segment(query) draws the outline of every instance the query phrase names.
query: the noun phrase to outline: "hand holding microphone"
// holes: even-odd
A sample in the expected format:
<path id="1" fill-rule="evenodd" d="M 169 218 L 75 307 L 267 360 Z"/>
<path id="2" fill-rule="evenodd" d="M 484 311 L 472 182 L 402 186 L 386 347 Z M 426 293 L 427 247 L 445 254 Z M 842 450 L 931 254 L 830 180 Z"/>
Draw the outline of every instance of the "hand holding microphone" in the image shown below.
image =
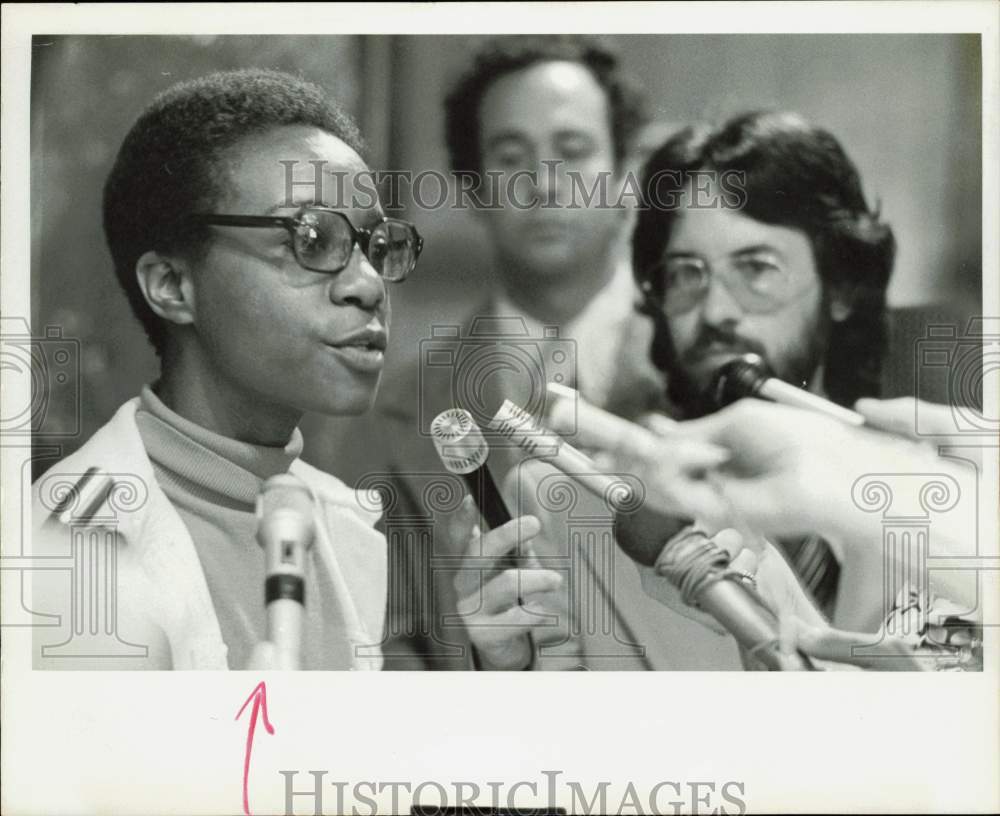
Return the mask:
<path id="1" fill-rule="evenodd" d="M 558 571 L 542 569 L 529 544 L 541 530 L 538 520 L 530 515 L 512 519 L 488 468 L 489 446 L 470 413 L 461 409 L 451 409 L 437 416 L 431 426 L 433 440 L 442 461 L 448 471 L 462 477 L 470 492 L 449 522 L 450 540 L 465 542 L 463 557 L 453 581 L 457 596 L 457 608 L 476 651 L 481 669 L 520 670 L 530 665 L 533 655 L 532 630 L 550 622 L 548 611 L 558 606 L 555 594 L 563 581 Z M 477 522 L 480 514 L 489 529 L 484 533 Z"/>
<path id="2" fill-rule="evenodd" d="M 623 551 L 643 568 L 652 568 L 660 577 L 661 590 L 667 582 L 679 591 L 682 604 L 705 611 L 735 637 L 745 654 L 750 655 L 755 663 L 772 670 L 807 670 L 813 666 L 799 650 L 781 651 L 778 617 L 733 566 L 743 540 L 737 531 L 722 531 L 711 538 L 691 519 L 698 515 L 691 497 L 675 487 L 688 485 L 692 480 L 678 475 L 692 470 L 701 471 L 717 466 L 727 457 L 712 445 L 697 442 L 675 445 L 662 436 L 635 426 L 576 398 L 576 435 L 611 455 L 625 458 L 630 465 L 641 464 L 643 482 L 648 478 L 645 504 L 619 509 L 615 524 L 615 539 Z M 549 421 L 565 426 L 565 413 L 558 408 L 566 389 L 550 388 Z M 658 504 L 650 506 L 649 497 L 656 494 Z M 646 593 L 656 596 L 644 579 Z M 684 449 L 675 457 L 674 447 Z M 669 599 L 666 605 L 677 608 Z"/>
<path id="3" fill-rule="evenodd" d="M 851 520 L 860 518 L 877 528 L 879 517 L 850 506 L 850 487 L 859 467 L 866 472 L 877 464 L 911 473 L 943 467 L 930 450 L 904 439 L 856 427 L 825 412 L 805 411 L 749 398 L 704 419 L 671 425 L 660 424 L 659 438 L 705 443 L 724 448 L 730 454 L 722 464 L 702 474 L 702 486 L 714 486 L 732 518 L 742 517 L 763 530 L 777 533 L 808 530 L 853 535 L 860 540 L 880 541 L 880 530 L 853 529 Z M 676 609 L 673 595 L 660 599 L 666 588 L 648 577 L 653 569 L 666 575 L 688 603 L 696 602 L 726 626 L 741 644 L 746 667 L 808 668 L 811 664 L 805 656 L 870 668 L 916 669 L 912 651 L 896 643 L 898 654 L 891 661 L 871 664 L 854 654 L 853 647 L 869 642 L 872 636 L 833 630 L 809 602 L 784 559 L 764 539 L 752 553 L 742 548 L 747 531 L 722 530 L 711 537 L 687 529 L 667 541 L 657 530 L 672 530 L 671 521 L 646 512 L 618 518 L 617 539 L 623 550 L 639 563 L 645 591 Z M 653 469 L 657 456 L 654 441 L 598 409 L 586 406 L 577 409 L 578 429 L 595 445 L 613 453 L 621 439 L 639 440 L 640 444 L 625 443 L 630 457 Z M 729 573 L 752 572 L 754 593 L 727 580 L 702 580 L 707 573 L 722 574 L 728 560 Z M 765 604 L 747 601 L 758 592 Z M 877 413 L 877 407 L 865 406 L 866 415 Z M 683 480 L 675 492 L 684 493 Z M 764 648 L 752 648 L 756 639 Z"/>
<path id="4" fill-rule="evenodd" d="M 682 426 L 661 415 L 653 417 L 649 427 L 643 427 L 589 404 L 570 389 L 551 383 L 547 386 L 545 426 L 558 434 L 570 434 L 578 444 L 594 452 L 594 457 L 604 471 L 631 474 L 645 486 L 645 506 L 662 514 L 690 519 L 695 518 L 711 521 L 716 528 L 729 526 L 729 511 L 713 487 L 704 481 L 706 471 L 717 468 L 729 458 L 729 451 L 710 440 L 696 438 L 681 432 Z"/>

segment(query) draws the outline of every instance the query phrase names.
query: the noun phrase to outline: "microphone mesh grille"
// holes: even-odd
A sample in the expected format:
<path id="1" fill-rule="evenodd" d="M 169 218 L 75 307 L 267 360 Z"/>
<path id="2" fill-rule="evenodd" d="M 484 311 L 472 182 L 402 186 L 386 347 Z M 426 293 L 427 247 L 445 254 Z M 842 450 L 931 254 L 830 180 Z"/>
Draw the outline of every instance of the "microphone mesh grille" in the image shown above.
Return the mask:
<path id="1" fill-rule="evenodd" d="M 485 464 L 489 453 L 489 448 L 481 431 L 468 411 L 461 409 L 449 409 L 436 416 L 431 425 L 432 438 L 439 456 L 448 471 L 460 475 L 474 472 Z"/>
<path id="2" fill-rule="evenodd" d="M 307 519 L 312 517 L 312 497 L 307 486 L 296 476 L 288 473 L 273 476 L 266 480 L 260 493 L 258 505 L 261 516 L 266 516 L 278 510 L 292 510 L 300 514 Z"/>

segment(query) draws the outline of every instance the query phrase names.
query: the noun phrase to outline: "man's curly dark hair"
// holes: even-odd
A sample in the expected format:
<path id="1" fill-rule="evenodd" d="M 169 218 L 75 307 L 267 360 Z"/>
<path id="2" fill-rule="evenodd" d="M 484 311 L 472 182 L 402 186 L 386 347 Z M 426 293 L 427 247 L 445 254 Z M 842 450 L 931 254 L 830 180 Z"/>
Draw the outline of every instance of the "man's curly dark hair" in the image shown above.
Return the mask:
<path id="1" fill-rule="evenodd" d="M 662 303 L 662 280 L 650 273 L 661 260 L 677 215 L 677 209 L 663 204 L 677 198 L 695 171 L 738 172 L 743 192 L 742 214 L 761 222 L 801 229 L 809 238 L 825 292 L 838 291 L 852 307 L 848 318 L 831 325 L 825 357 L 824 387 L 831 400 L 848 406 L 861 397 L 879 395 L 882 360 L 886 345 L 886 293 L 895 254 L 895 240 L 891 229 L 866 203 L 858 171 L 831 133 L 811 125 L 795 114 L 756 112 L 738 116 L 718 127 L 689 127 L 671 138 L 650 157 L 642 172 L 643 199 L 633 236 L 633 270 L 647 297 L 642 310 L 654 318 L 655 330 L 651 359 L 662 370 L 668 370 L 674 353 Z"/>
<path id="2" fill-rule="evenodd" d="M 293 75 L 262 69 L 215 72 L 197 79 L 179 83 L 160 93 L 139 117 L 126 136 L 104 188 L 103 211 L 104 230 L 120 285 L 158 354 L 162 355 L 166 328 L 146 302 L 136 280 L 136 263 L 143 253 L 151 250 L 176 253 L 195 259 L 206 248 L 208 231 L 185 222 L 185 217 L 199 211 L 210 212 L 227 184 L 225 154 L 244 139 L 279 126 L 309 125 L 332 134 L 360 153 L 363 141 L 350 117 L 318 86 Z"/>
<path id="3" fill-rule="evenodd" d="M 635 134 L 646 121 L 644 100 L 637 86 L 622 73 L 616 53 L 602 40 L 594 36 L 578 35 L 510 35 L 488 39 L 474 56 L 472 66 L 458 81 L 445 100 L 445 131 L 451 166 L 455 173 L 478 173 L 482 170 L 479 119 L 480 105 L 488 89 L 500 78 L 540 63 L 559 61 L 579 63 L 588 69 L 606 93 L 615 159 L 620 163 L 628 153 Z"/>

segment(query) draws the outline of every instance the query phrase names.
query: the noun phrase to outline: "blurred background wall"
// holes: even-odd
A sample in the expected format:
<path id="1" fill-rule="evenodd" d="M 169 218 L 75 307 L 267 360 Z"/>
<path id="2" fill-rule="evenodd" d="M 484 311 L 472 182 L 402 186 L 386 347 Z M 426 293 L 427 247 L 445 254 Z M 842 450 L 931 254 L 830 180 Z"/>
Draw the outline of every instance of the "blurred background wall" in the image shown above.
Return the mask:
<path id="1" fill-rule="evenodd" d="M 251 66 L 271 67 L 299 73 L 325 87 L 357 117 L 367 139 L 373 168 L 447 171 L 440 103 L 477 41 L 465 36 L 221 37 L 74 37 L 36 37 L 32 72 L 32 330 L 38 336 L 50 325 L 81 341 L 80 422 L 69 396 L 55 388 L 51 393 L 37 442 L 78 425 L 80 435 L 60 438 L 64 454 L 81 444 L 123 402 L 156 376 L 156 360 L 115 281 L 100 225 L 101 188 L 126 130 L 153 94 L 175 82 L 217 69 Z M 657 125 L 650 133 L 654 140 L 687 123 L 761 108 L 794 110 L 834 132 L 859 167 L 870 200 L 879 202 L 900 243 L 889 301 L 898 308 L 944 301 L 954 314 L 971 315 L 981 311 L 981 77 L 979 37 L 971 35 L 632 35 L 611 37 L 627 69 L 646 88 Z M 406 212 L 427 238 L 425 253 L 413 278 L 393 290 L 393 330 L 386 376 L 390 378 L 435 321 L 455 319 L 483 295 L 481 285 L 489 273 L 489 259 L 474 217 L 466 211 Z"/>

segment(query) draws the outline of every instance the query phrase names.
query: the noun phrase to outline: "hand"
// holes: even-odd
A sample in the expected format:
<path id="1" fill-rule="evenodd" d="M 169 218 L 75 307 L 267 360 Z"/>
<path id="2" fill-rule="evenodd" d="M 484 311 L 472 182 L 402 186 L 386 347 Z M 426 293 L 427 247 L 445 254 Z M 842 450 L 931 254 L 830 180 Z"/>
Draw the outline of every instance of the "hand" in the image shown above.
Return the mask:
<path id="1" fill-rule="evenodd" d="M 886 431 L 922 444 L 931 450 L 941 445 L 954 444 L 961 441 L 962 433 L 957 426 L 953 406 L 926 402 L 909 396 L 886 400 L 867 398 L 859 399 L 854 407 L 865 419 L 868 426 Z M 962 446 L 962 456 L 976 462 L 979 467 L 982 462 L 982 449 L 975 446 Z M 919 431 L 916 423 L 919 415 Z"/>
<path id="2" fill-rule="evenodd" d="M 530 549 L 519 565 L 515 565 L 516 554 L 541 531 L 540 521 L 532 516 L 523 516 L 483 535 L 476 521 L 478 512 L 471 497 L 467 496 L 450 523 L 453 540 L 469 542 L 454 582 L 458 600 L 457 606 L 484 669 L 520 670 L 529 666 L 534 655 L 530 634 L 533 628 L 548 624 L 546 609 L 554 603 L 563 578 L 558 572 L 541 568 L 537 558 Z"/>
<path id="3" fill-rule="evenodd" d="M 719 446 L 682 434 L 680 425 L 662 417 L 651 415 L 646 420 L 646 427 L 613 417 L 599 427 L 581 423 L 580 427 L 559 427 L 557 420 L 551 426 L 557 433 L 574 433 L 574 444 L 589 450 L 601 471 L 633 474 L 642 484 L 645 491 L 645 502 L 650 508 L 667 515 L 697 518 L 712 517 L 716 527 L 724 526 L 723 520 L 710 516 L 720 505 L 714 489 L 702 480 L 706 471 L 719 466 L 727 460 L 729 453 Z"/>
<path id="4" fill-rule="evenodd" d="M 884 400 L 865 398 L 858 400 L 855 405 L 855 410 L 863 415 L 868 425 L 917 441 L 925 441 L 928 436 L 953 436 L 957 433 L 951 406 L 931 403 L 918 400 L 912 397 L 901 397 L 893 399 Z M 921 423 L 927 428 L 928 434 L 918 435 L 916 428 L 917 412 L 921 414 Z"/>
<path id="5" fill-rule="evenodd" d="M 729 633 L 714 617 L 696 607 L 689 605 L 682 600 L 680 591 L 666 576 L 662 575 L 653 567 L 646 566 L 635 562 L 640 574 L 641 584 L 646 594 L 677 613 L 699 623 L 717 634 L 724 635 Z M 759 564 L 758 556 L 756 551 L 757 543 L 750 547 L 744 546 L 745 537 L 736 529 L 728 528 L 715 533 L 710 540 L 729 554 L 731 570 L 756 577 Z M 688 535 L 693 528 L 689 527 L 677 535 Z"/>
<path id="6" fill-rule="evenodd" d="M 731 460 L 706 478 L 718 489 L 719 513 L 727 509 L 768 534 L 792 535 L 815 531 L 831 537 L 882 537 L 873 515 L 860 513 L 850 500 L 853 481 L 866 473 L 882 471 L 918 472 L 929 467 L 941 468 L 931 451 L 900 438 L 862 428 L 854 428 L 822 415 L 753 399 L 745 399 L 709 417 L 682 423 L 682 431 L 695 438 L 728 448 Z"/>
<path id="7" fill-rule="evenodd" d="M 978 493 L 975 469 L 938 456 L 931 447 L 869 428 L 854 428 L 821 415 L 752 399 L 745 399 L 711 416 L 681 424 L 683 429 L 694 437 L 727 447 L 731 460 L 705 478 L 717 488 L 721 509 L 769 535 L 792 535 L 815 532 L 842 548 L 844 570 L 872 576 L 867 564 L 882 557 L 883 521 L 880 514 L 864 511 L 852 499 L 852 488 L 859 478 L 872 473 L 946 474 L 957 482 L 963 503 L 951 511 L 950 522 L 934 527 L 934 547 L 939 553 L 961 555 L 978 536 L 976 508 L 967 509 Z M 939 593 L 958 602 L 977 603 L 968 585 L 958 578 L 958 571 L 939 570 L 931 580 Z"/>
<path id="8" fill-rule="evenodd" d="M 749 576 L 757 592 L 772 611 L 784 610 L 813 625 L 826 625 L 822 615 L 813 605 L 786 561 L 775 546 L 762 537 L 745 530 L 726 528 L 712 535 L 709 540 L 729 554 L 729 570 Z M 639 566 L 644 592 L 680 614 L 698 622 L 717 633 L 724 634 L 728 631 L 710 615 L 684 603 L 679 592 L 667 578 L 658 574 L 654 568 Z"/>

